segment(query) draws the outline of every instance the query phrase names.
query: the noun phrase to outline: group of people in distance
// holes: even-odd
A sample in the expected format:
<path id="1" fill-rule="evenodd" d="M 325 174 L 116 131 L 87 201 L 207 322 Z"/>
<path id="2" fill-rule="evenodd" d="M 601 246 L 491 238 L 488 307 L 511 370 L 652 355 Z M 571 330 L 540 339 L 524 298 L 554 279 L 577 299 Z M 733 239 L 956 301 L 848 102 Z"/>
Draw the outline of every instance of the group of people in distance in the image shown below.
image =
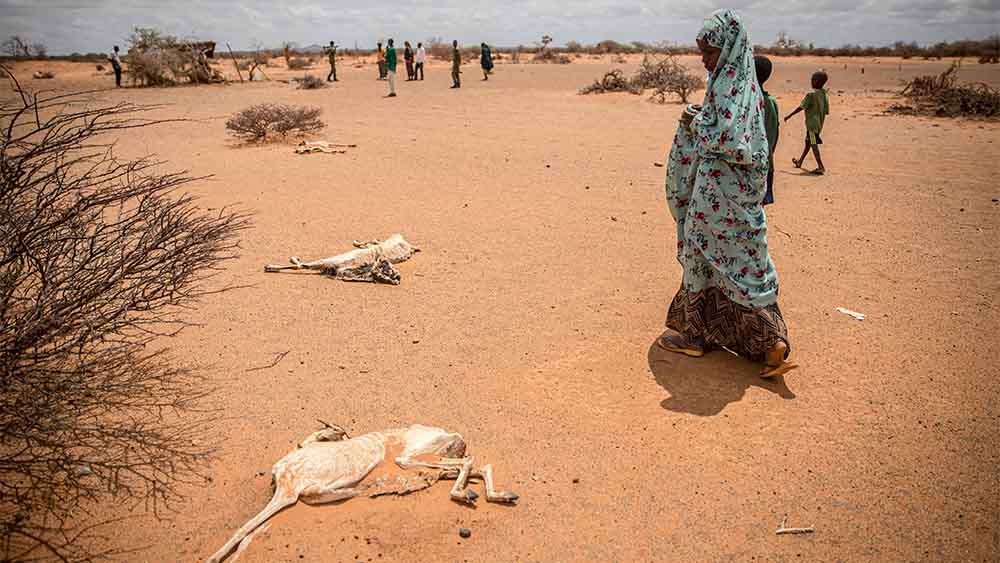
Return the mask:
<path id="1" fill-rule="evenodd" d="M 725 348 L 762 365 L 760 375 L 765 378 L 776 377 L 798 367 L 788 359 L 791 351 L 787 327 L 778 306 L 778 275 L 768 250 L 765 204 L 773 202 L 774 154 L 778 138 L 779 116 L 776 100 L 763 89 L 773 67 L 767 57 L 754 57 L 752 43 L 740 16 L 731 10 L 720 10 L 707 17 L 696 41 L 709 77 L 703 105 L 687 107 L 681 115 L 669 156 L 666 186 L 667 205 L 676 223 L 677 258 L 683 269 L 682 283 L 669 306 L 665 332 L 656 340 L 661 349 L 698 358 L 710 351 Z M 806 145 L 802 157 L 792 161 L 798 169 L 811 149 L 819 167 L 810 173 L 819 175 L 825 172 L 819 149 L 823 124 L 829 109 L 826 72 L 818 71 L 812 77 L 812 90 L 785 122 L 801 111 L 806 113 Z"/>
<path id="2" fill-rule="evenodd" d="M 397 50 L 394 44 L 394 39 L 389 38 L 384 49 L 381 40 L 377 44 L 377 56 L 378 80 L 388 80 L 389 90 L 388 97 L 396 97 L 396 72 L 398 64 Z M 415 51 L 408 40 L 404 44 L 403 58 L 407 73 L 407 81 L 423 81 L 425 74 L 424 69 L 427 55 L 422 43 L 418 42 Z M 461 53 L 457 40 L 452 43 L 452 69 L 453 88 L 461 88 Z M 487 80 L 494 67 L 491 49 L 486 43 L 482 43 L 480 61 L 484 76 L 483 81 Z M 329 60 L 330 70 L 327 79 L 328 83 L 338 81 L 336 71 L 336 58 L 337 44 L 332 40 L 325 50 Z"/>

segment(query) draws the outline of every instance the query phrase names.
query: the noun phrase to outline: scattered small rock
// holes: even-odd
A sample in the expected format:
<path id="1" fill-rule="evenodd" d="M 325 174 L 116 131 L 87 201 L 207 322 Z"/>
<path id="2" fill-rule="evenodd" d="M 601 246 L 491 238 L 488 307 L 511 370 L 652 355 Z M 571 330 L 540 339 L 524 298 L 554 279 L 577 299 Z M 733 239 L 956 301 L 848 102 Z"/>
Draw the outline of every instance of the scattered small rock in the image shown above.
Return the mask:
<path id="1" fill-rule="evenodd" d="M 610 218 L 613 222 L 617 222 L 617 218 L 615 216 L 611 216 Z"/>
<path id="2" fill-rule="evenodd" d="M 572 481 L 572 483 L 577 484 L 581 481 L 580 480 L 579 478 L 573 478 Z"/>
<path id="3" fill-rule="evenodd" d="M 467 528 L 461 528 L 460 527 L 459 532 L 460 537 L 465 538 L 469 538 L 471 535 L 471 530 Z"/>

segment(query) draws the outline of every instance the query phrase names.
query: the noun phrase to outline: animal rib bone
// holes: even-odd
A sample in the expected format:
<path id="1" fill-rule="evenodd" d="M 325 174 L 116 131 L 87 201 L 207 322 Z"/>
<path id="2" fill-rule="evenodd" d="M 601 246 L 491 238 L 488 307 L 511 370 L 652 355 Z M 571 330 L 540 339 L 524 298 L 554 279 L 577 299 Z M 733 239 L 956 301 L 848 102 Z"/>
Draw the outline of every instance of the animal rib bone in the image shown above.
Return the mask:
<path id="1" fill-rule="evenodd" d="M 409 243 L 399 234 L 395 234 L 380 242 L 376 240 L 362 242 L 354 241 L 356 249 L 339 255 L 310 262 L 303 262 L 297 257 L 290 257 L 290 266 L 266 265 L 265 272 L 278 272 L 290 270 L 316 270 L 344 281 L 361 281 L 386 283 L 399 285 L 400 275 L 393 265 L 404 261 L 420 250 Z"/>
<path id="2" fill-rule="evenodd" d="M 472 505 L 480 495 L 468 488 L 469 480 L 475 478 L 484 481 L 487 502 L 516 503 L 518 495 L 512 492 L 494 490 L 493 467 L 484 464 L 477 472 L 473 467 L 473 458 L 466 455 L 466 443 L 460 434 L 447 432 L 443 429 L 416 424 L 406 428 L 366 434 L 348 439 L 346 431 L 338 426 L 324 423 L 326 427 L 303 440 L 296 449 L 277 462 L 272 468 L 273 495 L 269 503 L 234 534 L 223 547 L 208 559 L 209 563 L 219 563 L 249 535 L 275 514 L 301 500 L 308 504 L 321 504 L 344 500 L 358 496 L 403 495 L 426 488 L 443 479 L 456 479 L 449 496 L 454 500 Z"/>

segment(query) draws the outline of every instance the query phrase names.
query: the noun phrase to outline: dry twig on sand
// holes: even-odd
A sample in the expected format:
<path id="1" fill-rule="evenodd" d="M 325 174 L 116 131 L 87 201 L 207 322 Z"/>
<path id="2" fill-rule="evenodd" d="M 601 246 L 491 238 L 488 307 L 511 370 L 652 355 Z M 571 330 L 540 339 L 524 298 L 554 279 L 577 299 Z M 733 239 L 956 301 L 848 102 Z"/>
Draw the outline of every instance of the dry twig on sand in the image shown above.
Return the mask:
<path id="1" fill-rule="evenodd" d="M 781 522 L 778 529 L 775 531 L 776 535 L 801 534 L 815 533 L 815 530 L 812 526 L 808 527 L 803 527 L 799 528 L 795 527 L 791 528 L 786 527 L 787 517 L 784 517 Z"/>
<path id="2" fill-rule="evenodd" d="M 272 362 L 267 365 L 250 368 L 247 369 L 246 372 L 250 372 L 263 370 L 272 368 L 278 365 L 290 352 L 290 350 L 286 350 L 286 351 L 275 354 Z"/>

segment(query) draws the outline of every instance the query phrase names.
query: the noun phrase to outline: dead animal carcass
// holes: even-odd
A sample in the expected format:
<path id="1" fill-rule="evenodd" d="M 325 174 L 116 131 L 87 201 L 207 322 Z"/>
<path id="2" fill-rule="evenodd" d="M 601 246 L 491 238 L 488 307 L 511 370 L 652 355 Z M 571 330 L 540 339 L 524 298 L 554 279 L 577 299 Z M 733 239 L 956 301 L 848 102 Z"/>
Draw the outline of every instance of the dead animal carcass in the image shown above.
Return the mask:
<path id="1" fill-rule="evenodd" d="M 276 265 L 265 265 L 265 272 L 276 272 L 300 270 L 314 270 L 344 281 L 359 281 L 383 283 L 398 285 L 401 279 L 400 272 L 393 266 L 410 258 L 419 249 L 410 244 L 399 234 L 395 234 L 383 241 L 354 241 L 355 250 L 332 257 L 309 262 L 303 262 L 295 256 L 290 258 L 291 265 L 284 266 Z"/>
<path id="2" fill-rule="evenodd" d="M 473 505 L 480 495 L 467 487 L 470 479 L 483 480 L 487 502 L 514 504 L 520 498 L 515 493 L 495 490 L 491 465 L 483 465 L 478 470 L 473 467 L 473 458 L 466 455 L 466 444 L 461 435 L 439 428 L 415 424 L 406 428 L 365 434 L 351 439 L 343 428 L 331 424 L 307 437 L 299 446 L 276 463 L 272 468 L 273 495 L 269 503 L 234 534 L 223 547 L 208 559 L 209 563 L 219 563 L 259 527 L 275 514 L 301 500 L 308 504 L 324 504 L 362 496 L 372 497 L 390 494 L 403 495 L 426 488 L 443 479 L 456 479 L 450 493 L 452 500 Z"/>

